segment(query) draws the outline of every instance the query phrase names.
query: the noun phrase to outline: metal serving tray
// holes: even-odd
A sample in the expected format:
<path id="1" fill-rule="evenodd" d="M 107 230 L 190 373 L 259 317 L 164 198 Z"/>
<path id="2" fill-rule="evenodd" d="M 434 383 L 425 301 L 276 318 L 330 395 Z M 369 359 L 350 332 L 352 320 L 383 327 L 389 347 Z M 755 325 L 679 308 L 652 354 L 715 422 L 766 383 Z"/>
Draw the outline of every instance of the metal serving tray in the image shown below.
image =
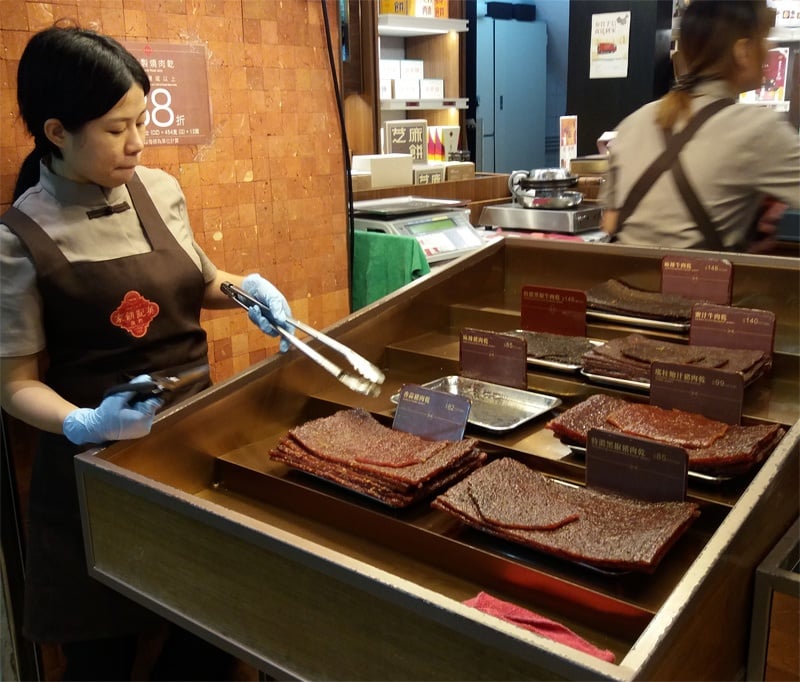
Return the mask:
<path id="1" fill-rule="evenodd" d="M 471 406 L 467 422 L 481 428 L 498 432 L 511 430 L 553 409 L 561 404 L 561 400 L 556 397 L 455 375 L 451 375 L 420 385 L 428 389 L 465 397 L 470 400 Z M 399 403 L 399 392 L 391 397 L 392 402 Z"/>
<path id="2" fill-rule="evenodd" d="M 690 322 L 675 322 L 607 312 L 591 309 L 587 309 L 586 314 L 587 318 L 645 328 L 666 331 L 686 333 L 690 328 Z"/>

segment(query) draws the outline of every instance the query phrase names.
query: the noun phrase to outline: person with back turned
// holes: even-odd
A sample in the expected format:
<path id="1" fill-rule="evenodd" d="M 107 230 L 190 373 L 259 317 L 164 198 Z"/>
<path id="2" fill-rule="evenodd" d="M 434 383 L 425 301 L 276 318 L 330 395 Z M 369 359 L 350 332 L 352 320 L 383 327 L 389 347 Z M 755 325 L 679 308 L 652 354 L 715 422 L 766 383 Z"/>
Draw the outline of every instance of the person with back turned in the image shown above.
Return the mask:
<path id="1" fill-rule="evenodd" d="M 194 240 L 179 182 L 163 171 L 141 166 L 149 80 L 139 61 L 114 39 L 69 25 L 58 25 L 35 34 L 23 51 L 16 76 L 19 111 L 36 145 L 19 172 L 13 205 L 0 218 L 0 396 L 4 411 L 38 430 L 39 441 L 33 464 L 28 507 L 24 634 L 35 642 L 60 644 L 65 660 L 64 680 L 130 680 L 141 637 L 168 630 L 150 679 L 225 679 L 232 657 L 185 631 L 168 623 L 89 576 L 84 552 L 73 456 L 97 443 L 142 437 L 149 433 L 156 411 L 164 404 L 187 397 L 209 386 L 208 371 L 195 372 L 197 379 L 182 395 L 135 400 L 131 391 L 103 397 L 112 385 L 147 380 L 155 372 L 174 374 L 207 366 L 208 343 L 200 322 L 201 309 L 236 306 L 220 289 L 221 281 L 232 281 L 269 308 L 274 322 L 290 331 L 288 301 L 272 284 L 256 273 L 243 277 L 218 270 Z M 250 318 L 266 333 L 278 334 L 254 305 Z"/>
<path id="2" fill-rule="evenodd" d="M 728 251 L 754 250 L 759 213 L 765 199 L 792 207 L 800 207 L 800 139 L 783 114 L 737 101 L 739 93 L 760 87 L 768 44 L 766 39 L 775 17 L 764 0 L 692 0 L 685 12 L 680 25 L 679 54 L 686 68 L 669 93 L 634 112 L 620 123 L 610 149 L 608 175 L 600 199 L 604 206 L 603 227 L 619 244 Z"/>

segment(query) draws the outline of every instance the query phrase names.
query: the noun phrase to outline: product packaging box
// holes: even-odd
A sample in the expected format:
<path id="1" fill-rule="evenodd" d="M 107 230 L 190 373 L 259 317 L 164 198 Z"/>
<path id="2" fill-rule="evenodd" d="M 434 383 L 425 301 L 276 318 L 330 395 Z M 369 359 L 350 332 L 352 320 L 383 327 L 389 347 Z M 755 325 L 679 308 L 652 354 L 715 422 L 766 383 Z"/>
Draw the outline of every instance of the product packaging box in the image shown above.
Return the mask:
<path id="1" fill-rule="evenodd" d="M 445 178 L 445 168 L 444 164 L 414 164 L 413 169 L 413 184 L 417 185 L 426 184 L 432 184 L 444 182 Z"/>
<path id="2" fill-rule="evenodd" d="M 448 0 L 409 0 L 410 4 L 410 13 L 418 17 L 441 18 L 449 18 L 449 13 Z"/>
<path id="3" fill-rule="evenodd" d="M 416 100 L 420 98 L 420 90 L 419 86 L 420 82 L 418 79 L 395 79 L 393 82 L 393 97 L 396 99 Z"/>
<path id="4" fill-rule="evenodd" d="M 424 64 L 423 60 L 402 59 L 404 60 L 400 60 L 400 79 L 419 80 L 424 77 Z"/>
<path id="5" fill-rule="evenodd" d="M 398 79 L 401 77 L 400 59 L 379 59 L 379 78 L 391 80 Z"/>
<path id="6" fill-rule="evenodd" d="M 391 79 L 387 79 L 381 78 L 379 82 L 379 98 L 383 100 L 386 99 L 393 99 L 393 88 L 392 86 L 393 82 Z"/>
<path id="7" fill-rule="evenodd" d="M 400 119 L 385 122 L 383 130 L 383 150 L 388 153 L 410 153 L 415 163 L 425 163 L 429 161 L 427 153 L 427 119 Z"/>
<path id="8" fill-rule="evenodd" d="M 410 5 L 413 0 L 380 0 L 379 11 L 382 14 L 396 14 L 405 15 L 409 14 Z"/>
<path id="9" fill-rule="evenodd" d="M 424 78 L 419 80 L 420 99 L 444 99 L 444 84 L 443 79 L 428 79 Z"/>
<path id="10" fill-rule="evenodd" d="M 367 171 L 355 170 L 351 170 L 350 174 L 352 187 L 353 191 L 369 190 L 372 186 L 371 173 Z"/>
<path id="11" fill-rule="evenodd" d="M 473 162 L 448 162 L 444 164 L 446 169 L 446 180 L 449 181 L 471 179 L 475 177 L 475 167 Z"/>
<path id="12" fill-rule="evenodd" d="M 408 185 L 413 183 L 412 158 L 410 154 L 391 153 L 376 155 L 354 155 L 351 166 L 354 171 L 368 171 L 371 175 L 371 188 L 376 188 L 400 185 Z"/>

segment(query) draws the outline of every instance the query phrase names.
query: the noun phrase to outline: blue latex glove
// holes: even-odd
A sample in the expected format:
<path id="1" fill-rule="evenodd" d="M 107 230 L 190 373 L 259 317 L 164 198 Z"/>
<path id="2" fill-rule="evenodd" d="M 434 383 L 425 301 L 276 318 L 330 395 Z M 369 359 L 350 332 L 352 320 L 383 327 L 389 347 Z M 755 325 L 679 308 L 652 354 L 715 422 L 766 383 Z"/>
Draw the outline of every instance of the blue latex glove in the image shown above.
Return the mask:
<path id="1" fill-rule="evenodd" d="M 274 325 L 279 326 L 290 333 L 294 334 L 294 327 L 287 322 L 287 318 L 291 318 L 291 311 L 286 299 L 280 291 L 266 279 L 257 274 L 250 274 L 243 279 L 241 289 L 269 308 L 271 320 L 255 305 L 248 309 L 248 315 L 251 321 L 263 332 L 274 337 L 279 335 Z M 289 342 L 281 337 L 280 346 L 280 352 L 286 352 L 289 348 Z"/>
<path id="2" fill-rule="evenodd" d="M 68 414 L 63 423 L 63 433 L 73 444 L 102 443 L 108 441 L 134 439 L 147 435 L 150 431 L 156 411 L 163 405 L 163 400 L 155 396 L 129 405 L 128 401 L 136 394 L 132 391 L 112 395 L 104 399 L 97 408 L 79 408 Z M 133 379 L 131 383 L 150 381 L 151 377 L 147 375 L 142 375 Z"/>

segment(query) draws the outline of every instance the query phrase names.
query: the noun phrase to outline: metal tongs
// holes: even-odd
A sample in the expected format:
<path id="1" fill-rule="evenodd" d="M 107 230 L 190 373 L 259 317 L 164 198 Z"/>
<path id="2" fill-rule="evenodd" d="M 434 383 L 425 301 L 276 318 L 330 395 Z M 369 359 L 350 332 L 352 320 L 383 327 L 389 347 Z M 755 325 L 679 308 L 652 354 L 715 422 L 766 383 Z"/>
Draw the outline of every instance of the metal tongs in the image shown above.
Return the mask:
<path id="1" fill-rule="evenodd" d="M 129 399 L 129 404 L 145 400 L 150 397 L 159 396 L 163 393 L 176 390 L 193 383 L 208 379 L 210 369 L 207 363 L 193 368 L 176 373 L 155 372 L 150 375 L 150 380 L 123 383 L 112 386 L 104 392 L 104 398 L 117 393 L 132 391 L 134 395 Z"/>
<path id="2" fill-rule="evenodd" d="M 353 374 L 343 369 L 289 332 L 275 324 L 273 326 L 283 338 L 334 376 L 343 384 L 355 392 L 374 397 L 379 396 L 385 377 L 380 369 L 353 350 L 310 326 L 292 318 L 287 318 L 287 323 L 316 339 L 332 350 L 341 354 L 359 375 Z M 254 305 L 258 306 L 269 321 L 274 322 L 269 308 L 230 282 L 223 282 L 220 286 L 221 291 L 245 309 L 249 309 Z"/>

